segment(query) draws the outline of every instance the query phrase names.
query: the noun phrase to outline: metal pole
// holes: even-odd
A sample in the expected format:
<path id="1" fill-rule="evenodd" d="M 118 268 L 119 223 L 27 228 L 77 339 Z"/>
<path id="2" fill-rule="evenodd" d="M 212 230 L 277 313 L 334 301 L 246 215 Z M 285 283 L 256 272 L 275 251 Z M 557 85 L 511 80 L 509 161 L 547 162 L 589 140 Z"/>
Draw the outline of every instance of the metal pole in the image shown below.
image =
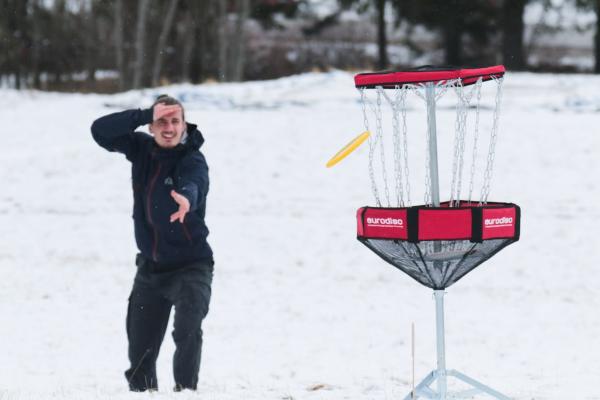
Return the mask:
<path id="1" fill-rule="evenodd" d="M 444 400 L 446 399 L 447 386 L 445 357 L 444 308 L 444 290 L 435 290 L 434 293 L 436 304 L 436 328 L 437 350 L 437 379 L 439 399 Z"/>
<path id="2" fill-rule="evenodd" d="M 439 198 L 438 158 L 436 128 L 436 110 L 435 87 L 434 83 L 427 83 L 425 87 L 427 108 L 429 143 L 429 148 L 430 178 L 432 202 L 435 207 L 439 207 L 440 203 Z"/>

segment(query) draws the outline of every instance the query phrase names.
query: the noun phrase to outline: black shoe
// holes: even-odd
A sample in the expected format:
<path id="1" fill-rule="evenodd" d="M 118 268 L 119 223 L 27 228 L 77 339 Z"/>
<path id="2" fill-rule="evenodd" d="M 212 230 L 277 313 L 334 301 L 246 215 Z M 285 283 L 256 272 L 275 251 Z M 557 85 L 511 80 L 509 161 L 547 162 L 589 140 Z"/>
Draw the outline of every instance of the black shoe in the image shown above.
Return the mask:
<path id="1" fill-rule="evenodd" d="M 146 392 L 146 391 L 151 393 L 154 392 L 158 392 L 158 388 L 154 387 L 148 388 L 139 388 L 131 387 L 130 385 L 130 391 L 133 392 Z"/>
<path id="2" fill-rule="evenodd" d="M 194 388 L 186 387 L 182 385 L 177 383 L 174 387 L 173 390 L 175 392 L 181 392 L 185 390 L 195 391 L 195 389 Z"/>
<path id="3" fill-rule="evenodd" d="M 174 392 L 180 392 L 184 390 L 185 389 L 182 385 L 178 384 L 175 384 L 175 387 L 173 389 Z"/>

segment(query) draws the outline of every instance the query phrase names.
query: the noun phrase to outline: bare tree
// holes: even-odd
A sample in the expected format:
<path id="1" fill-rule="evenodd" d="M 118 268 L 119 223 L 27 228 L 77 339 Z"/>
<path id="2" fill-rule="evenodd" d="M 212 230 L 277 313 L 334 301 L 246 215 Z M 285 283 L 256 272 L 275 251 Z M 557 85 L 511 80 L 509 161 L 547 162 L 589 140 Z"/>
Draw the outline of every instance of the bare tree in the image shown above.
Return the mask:
<path id="1" fill-rule="evenodd" d="M 10 13 L 2 13 L 1 17 L 3 23 L 0 27 L 0 39 L 4 42 L 0 48 L 6 46 L 4 54 L 0 58 L 0 68 L 5 69 L 13 73 L 15 88 L 19 89 L 26 84 L 28 71 L 27 54 L 27 50 L 31 43 L 29 35 L 28 18 L 28 1 L 23 1 L 19 2 L 9 2 L 3 6 L 8 9 L 12 9 Z M 6 25 L 6 30 L 12 34 L 4 36 L 2 31 Z"/>
<path id="2" fill-rule="evenodd" d="M 95 13 L 94 2 L 87 4 L 81 11 L 87 26 L 83 26 L 82 29 L 84 35 L 85 47 L 85 65 L 87 73 L 87 82 L 90 84 L 94 83 L 96 79 L 95 75 L 98 63 L 97 57 L 97 53 L 95 50 L 95 41 L 97 37 L 97 19 Z"/>
<path id="3" fill-rule="evenodd" d="M 450 1 L 441 5 L 442 15 L 445 15 L 443 26 L 443 36 L 445 52 L 445 64 L 458 66 L 462 65 L 463 59 L 462 43 L 463 29 L 463 18 L 464 18 L 461 7 L 465 5 L 458 1 Z"/>
<path id="4" fill-rule="evenodd" d="M 226 0 L 217 0 L 219 26 L 218 31 L 218 51 L 219 55 L 218 72 L 218 77 L 220 81 L 227 80 L 228 78 L 227 68 L 228 58 L 228 17 L 226 7 Z"/>
<path id="5" fill-rule="evenodd" d="M 162 66 L 162 60 L 168 36 L 171 31 L 179 0 L 169 0 L 168 7 L 159 38 L 156 46 L 156 50 L 152 75 L 152 85 L 155 86 L 159 84 L 160 75 Z"/>
<path id="6" fill-rule="evenodd" d="M 41 0 L 37 0 L 32 3 L 32 8 L 33 20 L 34 20 L 32 33 L 33 37 L 32 50 L 32 65 L 33 83 L 33 87 L 37 89 L 41 89 L 40 62 L 41 64 L 41 44 L 43 37 L 42 29 L 38 20 L 41 13 Z"/>
<path id="7" fill-rule="evenodd" d="M 141 88 L 144 69 L 144 55 L 146 22 L 149 6 L 149 0 L 139 0 L 138 5 L 137 20 L 135 44 L 135 60 L 133 80 L 133 89 Z"/>
<path id="8" fill-rule="evenodd" d="M 245 41 L 244 26 L 249 14 L 249 0 L 237 0 L 236 5 L 236 9 L 237 13 L 236 18 L 235 32 L 231 41 L 230 55 L 230 59 L 228 63 L 229 71 L 227 78 L 228 81 L 241 81 L 243 77 L 243 72 L 245 64 Z"/>
<path id="9" fill-rule="evenodd" d="M 595 60 L 594 73 L 600 73 L 600 0 L 594 0 L 594 7 L 596 15 L 596 31 L 594 39 L 594 48 Z"/>
<path id="10" fill-rule="evenodd" d="M 221 31 L 226 20 L 223 16 L 224 9 L 221 0 L 209 0 L 211 1 L 201 2 L 202 5 L 199 10 L 198 23 L 196 30 L 197 48 L 193 65 L 192 77 L 194 82 L 198 82 L 209 77 L 222 80 L 224 71 L 219 68 L 226 66 L 226 61 L 221 58 L 226 56 L 227 41 L 227 37 L 221 37 L 221 33 L 225 34 L 228 31 Z M 223 41 L 225 50 L 221 51 L 221 40 Z"/>
<path id="11" fill-rule="evenodd" d="M 525 6 L 528 0 L 505 0 L 502 5 L 502 48 L 503 62 L 506 67 L 510 69 L 521 70 L 526 67 L 525 56 L 523 42 L 524 24 L 523 17 Z"/>
<path id="12" fill-rule="evenodd" d="M 125 90 L 126 72 L 124 58 L 124 35 L 123 28 L 124 30 L 123 19 L 123 0 L 116 0 L 114 4 L 114 11 L 115 25 L 114 38 L 116 61 L 117 68 L 119 72 L 119 88 L 121 91 Z"/>
<path id="13" fill-rule="evenodd" d="M 194 47 L 196 43 L 194 32 L 195 28 L 194 26 L 192 12 L 186 12 L 183 21 L 182 25 L 183 29 L 183 41 L 182 62 L 181 77 L 182 81 L 187 82 L 191 81 L 191 70 L 193 51 Z"/>
<path id="14" fill-rule="evenodd" d="M 381 71 L 388 67 L 387 43 L 386 26 L 385 16 L 386 0 L 377 0 L 376 4 L 377 10 L 377 21 L 378 43 L 378 51 L 379 55 L 378 60 L 378 67 Z"/>

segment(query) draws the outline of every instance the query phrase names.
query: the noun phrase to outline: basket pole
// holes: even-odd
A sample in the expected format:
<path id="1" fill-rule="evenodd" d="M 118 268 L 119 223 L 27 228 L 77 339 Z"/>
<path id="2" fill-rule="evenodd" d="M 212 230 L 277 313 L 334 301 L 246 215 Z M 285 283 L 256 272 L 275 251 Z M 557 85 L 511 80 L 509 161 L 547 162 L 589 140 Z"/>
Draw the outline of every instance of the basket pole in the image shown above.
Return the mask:
<path id="1" fill-rule="evenodd" d="M 432 202 L 434 207 L 440 207 L 439 192 L 438 157 L 437 148 L 436 113 L 435 85 L 432 83 L 427 83 L 425 88 L 427 108 L 429 148 L 430 176 Z M 436 305 L 436 328 L 437 350 L 437 369 L 436 373 L 439 398 L 445 400 L 447 389 L 445 355 L 444 320 L 444 290 L 434 290 Z M 434 246 L 435 250 L 439 250 L 440 244 L 435 242 Z"/>
<path id="2" fill-rule="evenodd" d="M 436 370 L 437 379 L 438 393 L 441 400 L 446 398 L 447 387 L 445 355 L 445 339 L 444 316 L 444 290 L 435 290 L 434 293 L 436 304 L 436 324 L 437 358 L 437 372 Z"/>
<path id="3" fill-rule="evenodd" d="M 439 185 L 438 162 L 436 127 L 436 111 L 435 84 L 430 82 L 425 85 L 425 89 L 427 108 L 428 128 L 429 148 L 430 178 L 432 202 L 435 207 L 439 207 L 440 203 L 439 196 Z"/>

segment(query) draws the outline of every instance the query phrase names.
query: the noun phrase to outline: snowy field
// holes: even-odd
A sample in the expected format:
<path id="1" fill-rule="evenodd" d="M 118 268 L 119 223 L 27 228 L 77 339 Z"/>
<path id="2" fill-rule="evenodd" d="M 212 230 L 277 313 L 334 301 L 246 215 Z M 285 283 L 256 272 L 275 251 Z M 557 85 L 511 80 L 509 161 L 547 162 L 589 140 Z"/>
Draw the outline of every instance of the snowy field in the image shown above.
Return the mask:
<path id="1" fill-rule="evenodd" d="M 329 171 L 323 164 L 342 145 L 363 130 L 362 116 L 351 74 L 336 72 L 311 74 L 258 83 L 191 86 L 183 85 L 111 96 L 0 91 L 1 142 L 0 249 L 0 399 L 161 399 L 252 400 L 401 399 L 411 388 L 411 323 L 416 324 L 416 381 L 435 367 L 435 312 L 432 292 L 378 258 L 355 239 L 355 212 L 358 207 L 373 204 L 367 168 L 367 145 Z M 447 366 L 466 373 L 516 399 L 555 400 L 600 400 L 600 272 L 599 268 L 600 172 L 600 76 L 512 74 L 507 75 L 491 200 L 516 202 L 523 208 L 522 238 L 446 291 Z M 198 393 L 172 394 L 171 356 L 175 347 L 167 334 L 158 363 L 160 392 L 151 394 L 128 394 L 122 372 L 127 368 L 125 322 L 127 300 L 135 270 L 129 165 L 123 156 L 102 151 L 92 140 L 88 127 L 97 116 L 122 109 L 148 106 L 155 95 L 165 92 L 181 97 L 187 106 L 186 119 L 198 123 L 207 141 L 203 149 L 210 166 L 211 186 L 206 216 L 216 260 L 211 310 L 204 324 L 205 342 Z M 441 137 L 452 134 L 453 114 L 442 107 L 437 119 Z M 423 124 L 410 129 L 411 155 L 423 151 Z M 416 199 L 424 170 L 418 166 L 411 170 Z M 412 102 L 408 117 L 424 117 L 422 103 Z M 443 181 L 448 181 L 449 171 L 441 171 Z M 482 116 L 489 119 L 490 109 L 483 109 Z"/>

